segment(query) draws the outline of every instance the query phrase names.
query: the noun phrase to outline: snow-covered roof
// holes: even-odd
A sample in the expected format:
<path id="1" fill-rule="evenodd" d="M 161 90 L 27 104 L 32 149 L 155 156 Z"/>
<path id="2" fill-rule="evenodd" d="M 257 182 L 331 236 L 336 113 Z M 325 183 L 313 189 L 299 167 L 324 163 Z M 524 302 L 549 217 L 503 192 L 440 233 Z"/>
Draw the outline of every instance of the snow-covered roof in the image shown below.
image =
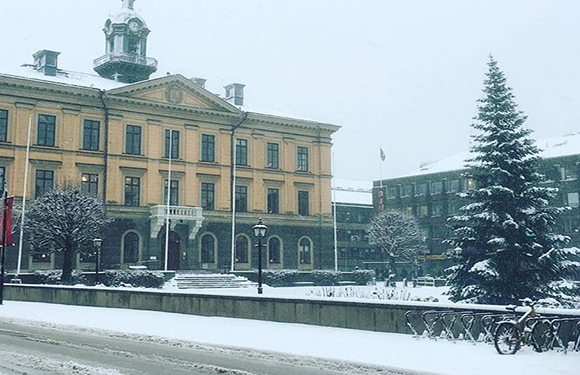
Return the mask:
<path id="1" fill-rule="evenodd" d="M 107 90 L 109 90 L 127 85 L 125 83 L 119 82 L 101 77 L 95 74 L 91 74 L 62 70 L 60 68 L 56 76 L 48 76 L 43 73 L 36 70 L 30 65 L 24 65 L 17 68 L 10 68 L 0 67 L 0 75 L 7 76 L 11 76 L 38 81 L 46 81 L 68 85 Z"/>
<path id="2" fill-rule="evenodd" d="M 358 204 L 365 205 L 372 205 L 372 181 L 366 181 L 342 179 L 335 179 L 334 185 L 335 185 L 332 199 L 338 203 Z"/>
<path id="3" fill-rule="evenodd" d="M 148 28 L 144 18 L 137 12 L 133 9 L 127 7 L 123 7 L 120 11 L 115 14 L 109 16 L 109 18 L 113 24 L 118 24 L 127 23 L 131 19 L 139 19 L 142 23 L 144 28 Z"/>
<path id="4" fill-rule="evenodd" d="M 557 137 L 537 141 L 536 144 L 541 150 L 540 155 L 543 159 L 580 154 L 580 132 Z M 465 168 L 465 160 L 471 157 L 471 152 L 462 152 L 450 156 L 435 162 L 426 163 L 417 170 L 397 177 L 407 177 L 421 175 L 430 174 L 460 170 Z"/>

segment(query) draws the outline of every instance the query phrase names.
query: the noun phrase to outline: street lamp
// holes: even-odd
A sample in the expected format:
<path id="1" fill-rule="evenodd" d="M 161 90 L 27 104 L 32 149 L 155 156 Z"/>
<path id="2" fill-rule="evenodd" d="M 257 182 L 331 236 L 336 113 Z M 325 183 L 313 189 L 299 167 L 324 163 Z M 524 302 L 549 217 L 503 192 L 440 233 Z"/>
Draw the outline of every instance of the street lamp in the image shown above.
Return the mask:
<path id="1" fill-rule="evenodd" d="M 258 239 L 258 294 L 263 294 L 262 281 L 262 239 L 266 236 L 267 228 L 263 223 L 260 217 L 258 224 L 253 227 L 254 234 Z"/>
<path id="2" fill-rule="evenodd" d="M 95 265 L 95 284 L 96 286 L 99 282 L 99 272 L 100 254 L 102 239 L 98 238 L 93 239 L 93 244 L 95 248 L 95 258 L 96 256 Z"/>

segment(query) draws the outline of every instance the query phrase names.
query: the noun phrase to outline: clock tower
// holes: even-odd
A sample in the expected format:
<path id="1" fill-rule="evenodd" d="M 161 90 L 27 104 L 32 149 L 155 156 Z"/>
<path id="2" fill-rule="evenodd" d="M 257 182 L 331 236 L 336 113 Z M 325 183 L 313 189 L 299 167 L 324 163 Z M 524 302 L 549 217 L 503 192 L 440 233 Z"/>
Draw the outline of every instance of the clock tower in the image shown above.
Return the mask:
<path id="1" fill-rule="evenodd" d="M 103 30 L 106 37 L 106 50 L 104 55 L 94 61 L 94 70 L 102 77 L 126 83 L 133 83 L 149 79 L 150 75 L 157 70 L 157 60 L 147 56 L 147 38 L 150 32 L 143 17 L 134 10 L 135 0 L 122 0 L 122 8 L 116 15 L 110 16 L 106 22 Z"/>

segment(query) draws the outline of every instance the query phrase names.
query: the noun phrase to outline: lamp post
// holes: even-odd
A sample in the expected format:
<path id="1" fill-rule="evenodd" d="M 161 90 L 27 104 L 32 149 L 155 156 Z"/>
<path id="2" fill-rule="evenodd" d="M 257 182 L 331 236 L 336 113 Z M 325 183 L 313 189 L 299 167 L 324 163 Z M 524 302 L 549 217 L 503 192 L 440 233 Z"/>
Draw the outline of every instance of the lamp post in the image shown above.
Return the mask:
<path id="1" fill-rule="evenodd" d="M 267 226 L 264 225 L 260 217 L 258 224 L 253 227 L 254 234 L 258 241 L 258 294 L 263 294 L 262 281 L 262 240 L 265 236 L 267 231 Z"/>
<path id="2" fill-rule="evenodd" d="M 102 241 L 100 238 L 94 238 L 93 242 L 95 249 L 95 258 L 96 256 L 95 263 L 95 284 L 96 286 L 99 282 L 99 271 L 100 257 L 100 253 Z"/>

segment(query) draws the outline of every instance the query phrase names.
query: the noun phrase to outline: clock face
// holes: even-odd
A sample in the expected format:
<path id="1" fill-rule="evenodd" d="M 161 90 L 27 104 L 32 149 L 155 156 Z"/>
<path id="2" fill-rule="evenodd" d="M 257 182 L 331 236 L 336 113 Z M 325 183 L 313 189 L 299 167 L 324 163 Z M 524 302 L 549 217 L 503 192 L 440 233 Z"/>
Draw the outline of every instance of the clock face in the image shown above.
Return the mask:
<path id="1" fill-rule="evenodd" d="M 139 31 L 140 27 L 139 23 L 133 21 L 129 23 L 128 26 L 131 31 L 135 32 Z"/>

